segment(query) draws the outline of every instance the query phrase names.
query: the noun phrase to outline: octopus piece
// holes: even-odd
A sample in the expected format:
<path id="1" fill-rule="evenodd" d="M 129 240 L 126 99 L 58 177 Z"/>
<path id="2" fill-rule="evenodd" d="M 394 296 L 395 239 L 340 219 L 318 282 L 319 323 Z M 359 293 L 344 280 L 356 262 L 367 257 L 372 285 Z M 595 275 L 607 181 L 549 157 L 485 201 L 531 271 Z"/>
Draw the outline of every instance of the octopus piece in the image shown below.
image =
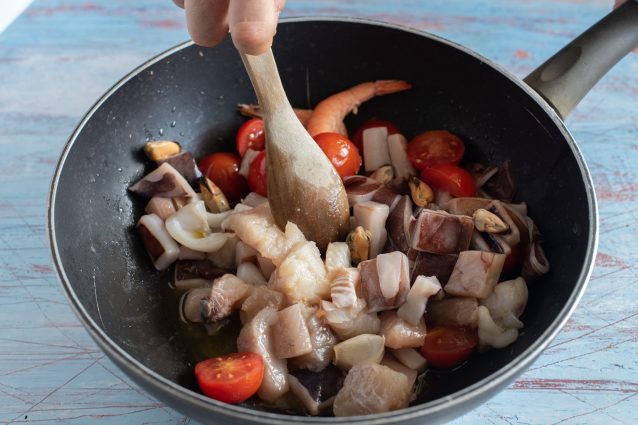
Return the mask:
<path id="1" fill-rule="evenodd" d="M 428 303 L 427 310 L 427 322 L 429 326 L 458 327 L 465 327 L 476 328 L 478 325 L 478 308 L 479 304 L 477 298 L 467 297 L 450 297 L 440 300 L 433 300 Z"/>
<path id="2" fill-rule="evenodd" d="M 401 196 L 393 190 L 387 186 L 383 186 L 378 190 L 376 191 L 371 200 L 371 201 L 387 205 L 390 211 L 392 211 L 400 200 Z"/>
<path id="3" fill-rule="evenodd" d="M 505 255 L 488 252 L 478 251 L 464 251 L 459 254 L 459 258 L 455 265 L 454 269 L 445 287 L 446 293 L 456 296 L 468 297 L 472 297 L 481 299 L 486 298 L 491 294 L 497 282 L 503 267 L 505 259 Z"/>
<path id="4" fill-rule="evenodd" d="M 453 215 L 442 211 L 436 211 L 424 209 L 410 226 L 411 240 L 411 248 L 435 254 L 455 254 L 468 249 L 471 239 L 473 228 L 473 221 L 470 217 Z"/>
<path id="5" fill-rule="evenodd" d="M 315 372 L 305 369 L 301 369 L 291 372 L 288 377 L 291 391 L 304 406 L 310 415 L 317 415 L 331 409 L 336 395 L 343 385 L 344 377 L 340 369 L 333 365 L 330 365 L 321 371 Z"/>
<path id="6" fill-rule="evenodd" d="M 167 231 L 163 220 L 155 214 L 149 214 L 141 217 L 136 226 L 138 232 L 156 270 L 163 270 L 167 268 L 178 259 L 180 250 L 178 245 Z"/>
<path id="7" fill-rule="evenodd" d="M 333 407 L 333 411 L 336 417 L 347 416 L 355 416 L 392 411 L 407 407 L 410 399 L 412 388 L 408 379 L 404 374 L 397 372 L 386 366 L 372 363 L 355 365 L 348 373 L 343 386 L 336 396 Z"/>
<path id="8" fill-rule="evenodd" d="M 484 209 L 487 206 L 492 202 L 490 199 L 473 197 L 458 197 L 450 200 L 448 204 L 447 209 L 451 214 L 472 216 L 477 209 L 482 208 Z"/>
<path id="9" fill-rule="evenodd" d="M 396 311 L 385 311 L 379 315 L 381 323 L 379 334 L 385 338 L 385 345 L 390 348 L 395 349 L 421 347 L 425 341 L 426 331 L 426 325 L 423 317 L 420 318 L 416 325 L 410 323 L 399 317 Z"/>
<path id="10" fill-rule="evenodd" d="M 237 344 L 238 352 L 251 352 L 261 355 L 264 362 L 264 372 L 262 381 L 258 393 L 259 398 L 265 401 L 272 402 L 277 400 L 289 390 L 288 372 L 286 360 L 278 358 L 274 353 L 273 341 L 271 327 L 277 319 L 277 312 L 275 308 L 268 306 L 257 313 L 254 318 L 244 325 L 241 330 L 237 340 Z"/>
<path id="11" fill-rule="evenodd" d="M 199 179 L 202 175 L 192 154 L 186 150 L 168 157 L 162 160 L 158 161 L 158 165 L 165 163 L 170 164 L 177 172 L 183 176 L 190 185 L 197 185 Z"/>
<path id="12" fill-rule="evenodd" d="M 167 198 L 177 197 L 194 196 L 195 192 L 183 176 L 173 167 L 167 163 L 163 163 L 158 167 L 129 188 L 130 191 L 144 197 L 151 197 L 155 196 Z"/>
<path id="13" fill-rule="evenodd" d="M 361 293 L 366 302 L 368 310 L 372 312 L 394 309 L 404 303 L 410 287 L 408 258 L 405 254 L 395 251 L 396 252 L 385 254 L 381 254 L 372 260 L 361 262 L 358 267 L 361 278 Z"/>
<path id="14" fill-rule="evenodd" d="M 174 275 L 174 284 L 177 290 L 185 290 L 209 285 L 211 281 L 220 277 L 227 273 L 226 270 L 216 267 L 213 263 L 205 259 L 203 260 L 181 260 L 176 263 Z"/>
<path id="15" fill-rule="evenodd" d="M 541 236 L 539 231 L 534 222 L 528 217 L 526 217 L 527 222 L 528 236 L 529 244 L 523 261 L 522 274 L 526 280 L 533 280 L 549 272 L 550 265 L 548 260 L 541 245 Z"/>
<path id="16" fill-rule="evenodd" d="M 402 252 L 407 253 L 410 247 L 409 241 L 410 241 L 409 225 L 412 217 L 412 203 L 408 195 L 401 196 L 394 209 L 390 212 L 386 221 L 386 229 L 389 241 L 394 249 Z"/>
<path id="17" fill-rule="evenodd" d="M 445 255 L 433 254 L 421 251 L 417 251 L 411 272 L 411 281 L 414 282 L 420 275 L 429 276 L 435 276 L 442 285 L 447 283 L 456 263 L 458 259 L 458 254 L 447 254 Z"/>

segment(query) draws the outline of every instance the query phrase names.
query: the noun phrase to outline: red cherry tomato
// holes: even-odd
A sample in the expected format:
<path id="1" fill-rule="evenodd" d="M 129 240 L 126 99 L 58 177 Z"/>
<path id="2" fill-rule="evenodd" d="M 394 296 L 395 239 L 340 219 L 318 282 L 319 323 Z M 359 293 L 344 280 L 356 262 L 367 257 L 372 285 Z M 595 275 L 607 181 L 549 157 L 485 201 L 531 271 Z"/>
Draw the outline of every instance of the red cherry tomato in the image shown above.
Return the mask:
<path id="1" fill-rule="evenodd" d="M 421 352 L 430 365 L 440 368 L 450 368 L 459 365 L 469 358 L 478 343 L 477 329 L 446 327 L 432 329 L 427 332 L 424 344 L 421 348 Z"/>
<path id="2" fill-rule="evenodd" d="M 248 193 L 248 186 L 245 178 L 239 174 L 240 158 L 236 155 L 231 153 L 219 152 L 204 157 L 198 164 L 200 171 L 214 183 L 219 187 L 231 203 L 237 202 Z"/>
<path id="3" fill-rule="evenodd" d="M 351 141 L 341 134 L 328 132 L 316 135 L 314 138 L 319 146 L 326 155 L 342 179 L 348 176 L 357 174 L 362 163 L 362 160 L 358 150 Z"/>
<path id="4" fill-rule="evenodd" d="M 267 197 L 267 187 L 266 164 L 266 152 L 264 149 L 256 156 L 250 164 L 248 175 L 248 185 L 251 191 L 258 193 L 260 195 Z"/>
<path id="5" fill-rule="evenodd" d="M 435 165 L 425 168 L 421 171 L 421 180 L 428 184 L 431 188 L 445 190 L 455 197 L 471 197 L 475 195 L 476 191 L 476 186 L 473 177 L 465 170 L 453 164 L 442 164 Z"/>
<path id="6" fill-rule="evenodd" d="M 377 119 L 373 118 L 363 123 L 357 130 L 352 138 L 352 142 L 360 152 L 363 148 L 363 131 L 369 128 L 382 127 L 387 127 L 389 135 L 394 134 L 401 133 L 397 126 L 390 122 L 385 120 Z"/>
<path id="7" fill-rule="evenodd" d="M 245 122 L 239 129 L 236 136 L 236 140 L 237 150 L 240 156 L 243 157 L 248 149 L 257 150 L 263 150 L 265 146 L 265 142 L 264 123 L 262 119 L 254 118 Z"/>
<path id="8" fill-rule="evenodd" d="M 262 357 L 254 353 L 235 353 L 230 355 L 205 360 L 196 364 L 195 373 L 199 386 L 204 394 L 214 399 L 228 403 L 239 403 L 251 397 L 259 388 L 263 379 L 264 365 Z"/>
<path id="9" fill-rule="evenodd" d="M 420 170 L 432 165 L 445 164 L 458 164 L 463 156 L 465 149 L 463 142 L 459 137 L 447 131 L 441 130 L 427 131 L 416 136 L 409 142 L 407 150 L 409 159 L 416 168 Z"/>

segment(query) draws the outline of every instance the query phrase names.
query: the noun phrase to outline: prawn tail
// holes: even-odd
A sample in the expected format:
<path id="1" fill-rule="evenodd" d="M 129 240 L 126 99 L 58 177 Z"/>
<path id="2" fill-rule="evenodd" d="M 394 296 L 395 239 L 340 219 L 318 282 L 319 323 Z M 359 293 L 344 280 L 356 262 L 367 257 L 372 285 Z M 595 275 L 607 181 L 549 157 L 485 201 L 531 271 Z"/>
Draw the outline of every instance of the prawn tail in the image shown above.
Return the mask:
<path id="1" fill-rule="evenodd" d="M 383 95 L 390 94 L 410 89 L 412 86 L 411 84 L 405 81 L 401 80 L 378 80 L 374 82 L 375 95 Z"/>

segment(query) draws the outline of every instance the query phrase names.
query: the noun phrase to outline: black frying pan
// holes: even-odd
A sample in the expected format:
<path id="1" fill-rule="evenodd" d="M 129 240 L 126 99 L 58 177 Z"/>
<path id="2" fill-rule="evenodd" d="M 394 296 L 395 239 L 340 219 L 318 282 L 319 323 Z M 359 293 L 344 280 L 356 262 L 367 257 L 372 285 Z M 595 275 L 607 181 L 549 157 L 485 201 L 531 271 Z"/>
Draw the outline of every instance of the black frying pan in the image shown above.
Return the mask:
<path id="1" fill-rule="evenodd" d="M 581 154 L 559 117 L 564 116 L 606 70 L 638 42 L 638 2 L 632 0 L 529 77 L 528 82 L 543 92 L 550 105 L 528 86 L 484 58 L 464 48 L 428 34 L 386 24 L 347 19 L 289 20 L 280 25 L 273 48 L 287 93 L 293 106 L 311 107 L 326 96 L 364 81 L 392 78 L 413 82 L 413 90 L 367 102 L 347 123 L 351 130 L 372 115 L 396 122 L 408 137 L 427 129 L 448 129 L 464 138 L 470 160 L 497 163 L 510 159 L 520 186 L 516 200 L 528 202 L 530 213 L 544 233 L 546 251 L 553 268 L 544 279 L 531 285 L 529 303 L 522 319 L 526 326 L 518 341 L 508 348 L 478 355 L 458 371 L 428 373 L 425 389 L 410 408 L 397 412 L 350 419 L 295 417 L 297 423 L 351 422 L 382 423 L 437 421 L 453 419 L 486 400 L 524 371 L 557 334 L 582 294 L 593 265 L 597 239 L 597 209 L 590 177 Z M 197 156 L 220 150 L 233 150 L 234 133 L 243 120 L 235 111 L 235 104 L 254 100 L 254 94 L 237 52 L 228 40 L 217 48 L 207 49 L 185 43 L 151 60 L 120 81 L 89 111 L 66 145 L 52 184 L 49 214 L 50 238 L 54 260 L 69 301 L 93 338 L 130 377 L 167 404 L 201 421 L 225 423 L 277 423 L 291 419 L 280 412 L 267 412 L 219 403 L 200 395 L 193 377 L 193 353 L 179 335 L 175 295 L 168 286 L 171 272 L 155 272 L 134 229 L 134 223 L 143 214 L 144 202 L 127 194 L 127 187 L 151 169 L 140 150 L 145 140 L 158 137 L 177 140 Z M 623 34 L 607 44 L 618 28 Z M 591 56 L 592 46 L 603 58 Z"/>

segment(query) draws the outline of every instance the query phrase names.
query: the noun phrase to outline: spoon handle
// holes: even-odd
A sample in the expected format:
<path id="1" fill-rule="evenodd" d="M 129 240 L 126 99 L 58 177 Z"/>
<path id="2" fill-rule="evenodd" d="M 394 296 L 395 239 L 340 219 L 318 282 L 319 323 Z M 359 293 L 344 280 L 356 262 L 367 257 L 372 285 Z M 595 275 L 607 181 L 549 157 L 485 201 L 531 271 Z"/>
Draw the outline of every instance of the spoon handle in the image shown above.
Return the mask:
<path id="1" fill-rule="evenodd" d="M 258 102 L 263 111 L 264 115 L 268 115 L 285 110 L 291 109 L 280 78 L 274 57 L 271 48 L 264 53 L 256 56 L 240 53 L 241 58 L 249 75 L 251 81 L 257 96 Z"/>

